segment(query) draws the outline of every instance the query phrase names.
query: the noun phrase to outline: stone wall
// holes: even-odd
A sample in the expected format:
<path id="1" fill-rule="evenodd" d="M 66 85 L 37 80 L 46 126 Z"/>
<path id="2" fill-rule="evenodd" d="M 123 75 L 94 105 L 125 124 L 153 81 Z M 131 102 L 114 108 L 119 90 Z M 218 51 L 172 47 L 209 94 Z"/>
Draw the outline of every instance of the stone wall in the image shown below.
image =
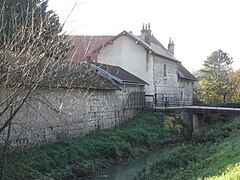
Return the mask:
<path id="1" fill-rule="evenodd" d="M 120 90 L 95 90 L 73 89 L 58 89 L 38 88 L 28 101 L 24 105 L 19 112 L 12 123 L 11 140 L 11 147 L 20 147 L 27 146 L 31 144 L 36 144 L 54 141 L 68 137 L 80 136 L 94 130 L 114 127 L 134 116 L 139 111 L 136 109 L 125 109 L 126 104 L 129 94 L 133 91 L 138 91 L 143 90 L 143 87 L 133 86 L 135 87 L 127 86 L 124 91 Z M 4 133 L 0 134 L 0 146 L 3 146 L 6 135 L 7 128 Z M 0 127 L 6 119 L 6 116 L 0 116 Z M 4 96 L 2 91 L 0 96 Z"/>
<path id="2" fill-rule="evenodd" d="M 153 62 L 153 77 L 155 89 L 155 92 L 158 94 L 163 94 L 166 96 L 179 96 L 179 92 L 177 86 L 178 86 L 177 77 L 177 63 L 160 57 L 155 57 L 154 61 Z M 164 77 L 164 65 L 166 65 L 166 77 Z"/>
<path id="3" fill-rule="evenodd" d="M 193 95 L 193 81 L 180 78 L 178 78 L 178 89 L 181 93 L 181 91 L 183 92 L 182 96 L 183 96 L 182 98 L 186 101 L 185 104 L 186 105 L 192 105 Z"/>
<path id="4" fill-rule="evenodd" d="M 154 61 L 153 62 L 153 71 L 154 87 L 156 95 L 155 95 L 157 106 L 173 106 L 186 105 L 190 105 L 192 104 L 193 92 L 193 82 L 190 80 L 179 78 L 177 72 L 178 66 L 178 62 L 168 60 L 164 58 L 160 57 L 155 57 Z M 165 70 L 167 72 L 164 72 L 164 68 Z"/>
<path id="5" fill-rule="evenodd" d="M 153 75 L 154 81 L 155 91 L 158 95 L 162 95 L 166 97 L 175 97 L 181 99 L 187 99 L 192 100 L 193 88 L 193 82 L 190 80 L 179 78 L 177 74 L 178 63 L 173 61 L 167 60 L 164 58 L 159 57 L 154 59 L 153 64 Z M 166 77 L 164 77 L 164 64 L 166 67 Z"/>

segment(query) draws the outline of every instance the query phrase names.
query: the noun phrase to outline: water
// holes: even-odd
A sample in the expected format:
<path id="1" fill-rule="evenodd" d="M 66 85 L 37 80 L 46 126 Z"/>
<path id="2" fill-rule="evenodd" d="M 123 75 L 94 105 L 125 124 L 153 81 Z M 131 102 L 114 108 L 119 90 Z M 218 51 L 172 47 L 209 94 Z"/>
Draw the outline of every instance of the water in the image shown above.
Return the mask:
<path id="1" fill-rule="evenodd" d="M 155 152 L 151 152 L 151 153 L 140 158 L 132 161 L 125 164 L 121 164 L 113 167 L 105 171 L 104 171 L 99 175 L 91 179 L 87 179 L 90 180 L 129 180 L 133 179 L 142 168 L 146 165 L 153 162 L 157 159 L 157 157 L 164 155 L 164 152 L 167 152 L 171 147 L 166 147 Z"/>

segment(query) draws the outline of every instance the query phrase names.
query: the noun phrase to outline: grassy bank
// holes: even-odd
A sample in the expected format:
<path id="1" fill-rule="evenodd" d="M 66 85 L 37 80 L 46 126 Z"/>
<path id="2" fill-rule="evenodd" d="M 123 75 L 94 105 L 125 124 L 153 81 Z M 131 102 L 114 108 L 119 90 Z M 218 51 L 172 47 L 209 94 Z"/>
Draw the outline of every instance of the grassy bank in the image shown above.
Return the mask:
<path id="1" fill-rule="evenodd" d="M 171 179 L 175 180 L 180 179 L 227 179 L 240 179 L 240 144 L 237 142 L 240 142 L 240 118 L 238 118 L 226 123 L 220 123 L 216 124 L 211 127 L 205 129 L 203 133 L 203 137 L 199 139 L 195 139 L 194 143 L 188 144 L 182 144 L 182 145 L 172 149 L 168 152 L 157 159 L 154 163 L 144 167 L 142 172 L 137 175 L 136 179 L 152 180 L 157 179 Z"/>
<path id="2" fill-rule="evenodd" d="M 6 170 L 6 179 L 47 179 L 51 178 L 56 179 L 72 179 L 78 177 L 82 177 L 95 174 L 103 169 L 113 165 L 136 157 L 146 151 L 165 145 L 183 140 L 183 136 L 178 133 L 180 125 L 172 120 L 171 118 L 166 118 L 160 113 L 145 112 L 138 115 L 138 116 L 114 129 L 108 130 L 100 130 L 89 134 L 81 138 L 74 138 L 48 145 L 44 145 L 36 149 L 27 150 L 24 152 L 12 154 L 8 159 L 8 162 Z M 2 160 L 0 158 L 0 165 Z M 165 125 L 168 128 L 164 128 Z"/>

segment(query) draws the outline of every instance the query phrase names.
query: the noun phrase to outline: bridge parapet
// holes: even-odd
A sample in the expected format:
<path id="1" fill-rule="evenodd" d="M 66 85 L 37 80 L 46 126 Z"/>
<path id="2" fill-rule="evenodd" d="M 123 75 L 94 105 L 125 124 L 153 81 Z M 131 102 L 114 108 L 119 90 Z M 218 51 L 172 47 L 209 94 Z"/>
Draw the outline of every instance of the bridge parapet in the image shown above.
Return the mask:
<path id="1" fill-rule="evenodd" d="M 147 105 L 148 103 L 148 107 L 156 108 L 157 107 L 175 107 L 192 106 L 196 106 L 213 107 L 217 107 L 236 108 L 240 108 L 240 102 L 232 101 L 225 102 L 219 101 L 204 101 L 196 99 L 188 98 L 181 98 L 174 96 L 165 96 L 162 94 L 155 94 L 153 95 L 147 95 L 145 96 L 146 102 Z"/>
<path id="2" fill-rule="evenodd" d="M 147 104 L 151 104 L 152 103 L 152 107 L 173 107 L 182 106 L 193 105 L 193 99 L 191 98 L 181 98 L 174 96 L 165 96 L 162 94 L 156 94 L 152 95 L 146 95 L 146 100 Z M 150 102 L 149 101 L 149 97 L 151 97 L 152 102 Z"/>
<path id="3" fill-rule="evenodd" d="M 146 97 L 151 101 L 146 100 L 149 106 L 145 106 L 148 108 L 155 109 L 155 110 L 173 114 L 180 115 L 181 119 L 193 130 L 193 134 L 197 135 L 201 135 L 202 129 L 207 124 L 204 119 L 207 119 L 213 114 L 218 117 L 222 116 L 231 118 L 235 116 L 239 116 L 240 114 L 240 102 L 225 102 L 207 101 L 203 101 L 195 100 L 188 98 L 167 97 L 155 95 Z M 152 104 L 151 107 L 149 104 Z"/>
<path id="4" fill-rule="evenodd" d="M 225 102 L 217 101 L 207 101 L 193 100 L 193 106 L 203 106 L 208 107 L 206 106 L 211 107 L 220 107 L 235 108 L 240 108 L 240 102 L 232 101 Z"/>

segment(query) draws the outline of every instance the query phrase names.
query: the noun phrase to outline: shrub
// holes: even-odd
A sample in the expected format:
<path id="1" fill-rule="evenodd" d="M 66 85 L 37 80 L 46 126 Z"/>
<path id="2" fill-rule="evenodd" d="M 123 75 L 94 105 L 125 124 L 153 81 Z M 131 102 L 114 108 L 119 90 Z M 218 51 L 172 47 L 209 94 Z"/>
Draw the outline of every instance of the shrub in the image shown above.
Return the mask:
<path id="1" fill-rule="evenodd" d="M 181 125 L 180 122 L 175 119 L 174 117 L 170 116 L 165 116 L 164 119 L 164 128 L 168 129 L 172 129 L 175 130 L 180 134 L 183 129 L 182 123 Z"/>

